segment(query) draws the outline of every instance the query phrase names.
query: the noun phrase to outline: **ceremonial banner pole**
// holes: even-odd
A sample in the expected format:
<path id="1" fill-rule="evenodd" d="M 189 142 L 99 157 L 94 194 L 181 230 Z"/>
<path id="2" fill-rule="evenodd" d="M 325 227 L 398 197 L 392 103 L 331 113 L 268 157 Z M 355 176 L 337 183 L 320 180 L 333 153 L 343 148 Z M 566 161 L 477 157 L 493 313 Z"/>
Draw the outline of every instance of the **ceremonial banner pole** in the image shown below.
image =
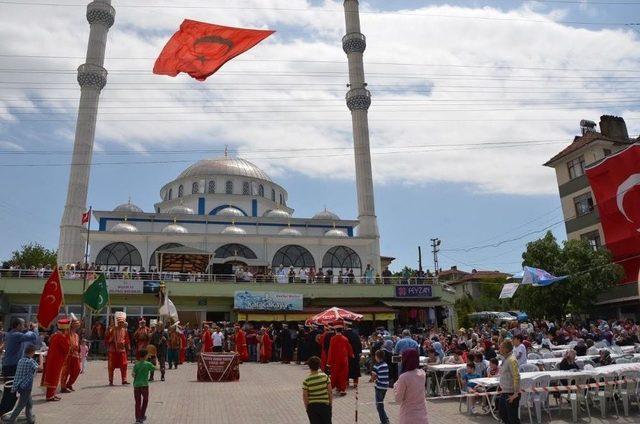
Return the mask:
<path id="1" fill-rule="evenodd" d="M 84 294 L 86 290 L 87 275 L 88 265 L 88 261 L 89 251 L 88 253 L 89 246 L 90 228 L 91 224 L 92 206 L 90 206 L 88 212 L 88 221 L 86 238 L 85 249 L 84 262 L 83 283 L 83 287 L 82 291 L 83 295 L 81 319 L 85 326 L 85 335 L 90 323 L 84 318 L 90 318 L 90 314 L 88 317 L 86 314 L 86 310 L 87 308 L 84 302 Z"/>

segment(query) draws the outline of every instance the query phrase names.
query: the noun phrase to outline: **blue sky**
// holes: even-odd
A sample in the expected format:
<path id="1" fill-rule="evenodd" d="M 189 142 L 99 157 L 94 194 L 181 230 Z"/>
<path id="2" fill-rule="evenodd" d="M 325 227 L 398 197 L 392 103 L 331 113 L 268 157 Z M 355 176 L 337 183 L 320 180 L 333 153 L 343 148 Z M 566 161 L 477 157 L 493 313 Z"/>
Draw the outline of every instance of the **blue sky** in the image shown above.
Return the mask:
<path id="1" fill-rule="evenodd" d="M 640 133 L 639 93 L 640 35 L 623 26 L 603 26 L 561 22 L 632 23 L 639 20 L 640 5 L 591 4 L 587 2 L 443 1 L 370 1 L 362 5 L 362 22 L 368 41 L 365 63 L 374 102 L 369 116 L 382 254 L 397 257 L 394 268 L 417 265 L 417 246 L 422 245 L 425 268 L 431 268 L 430 237 L 442 238 L 441 266 L 516 271 L 524 245 L 551 226 L 558 238 L 565 237 L 554 172 L 541 164 L 571 141 L 583 117 L 597 121 L 601 113 L 624 115 L 632 135 Z M 106 67 L 110 70 L 109 83 L 103 93 L 93 162 L 123 163 L 93 166 L 88 201 L 95 209 L 110 209 L 130 199 L 148 212 L 159 199 L 159 188 L 199 158 L 217 156 L 227 144 L 231 151 L 258 164 L 289 191 L 289 202 L 298 217 L 310 216 L 325 206 L 345 218 L 357 217 L 350 139 L 350 117 L 342 101 L 346 70 L 339 40 L 345 29 L 339 2 L 272 1 L 216 2 L 209 9 L 157 7 L 164 5 L 202 6 L 203 2 L 123 1 L 116 3 L 117 17 L 108 42 Z M 88 31 L 82 8 L 0 4 L 0 176 L 5 192 L 0 201 L 0 260 L 24 242 L 36 241 L 55 248 L 66 189 L 79 89 L 73 71 L 82 62 Z M 227 25 L 276 28 L 278 33 L 200 85 L 180 76 L 174 80 L 149 74 L 153 58 L 184 16 Z M 255 8 L 309 8 L 313 11 L 259 10 Z M 516 146 L 488 148 L 490 142 L 515 142 Z M 252 91 L 233 91 L 249 80 Z M 463 251 L 488 244 L 501 245 Z M 254 9 L 232 9 L 243 5 Z"/>

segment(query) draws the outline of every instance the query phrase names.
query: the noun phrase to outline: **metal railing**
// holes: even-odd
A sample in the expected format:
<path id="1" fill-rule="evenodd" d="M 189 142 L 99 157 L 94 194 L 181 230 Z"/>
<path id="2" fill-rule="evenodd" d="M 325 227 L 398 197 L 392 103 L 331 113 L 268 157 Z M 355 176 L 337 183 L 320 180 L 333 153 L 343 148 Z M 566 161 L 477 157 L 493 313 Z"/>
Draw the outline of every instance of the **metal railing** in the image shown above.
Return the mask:
<path id="1" fill-rule="evenodd" d="M 235 274 L 222 274 L 188 273 L 127 270 L 114 270 L 106 271 L 86 270 L 87 281 L 92 281 L 102 272 L 107 279 L 136 280 L 145 280 L 192 283 L 244 283 L 267 284 L 318 284 L 371 285 L 413 285 L 434 284 L 438 283 L 434 277 L 404 277 L 400 276 L 388 277 L 375 276 L 371 277 L 361 276 L 338 275 L 328 276 L 301 276 L 297 273 L 293 276 L 285 275 L 239 273 Z M 0 269 L 0 278 L 25 279 L 47 279 L 54 270 L 45 268 L 39 269 Z M 60 278 L 64 280 L 83 280 L 85 271 L 72 269 L 66 270 L 60 269 Z"/>

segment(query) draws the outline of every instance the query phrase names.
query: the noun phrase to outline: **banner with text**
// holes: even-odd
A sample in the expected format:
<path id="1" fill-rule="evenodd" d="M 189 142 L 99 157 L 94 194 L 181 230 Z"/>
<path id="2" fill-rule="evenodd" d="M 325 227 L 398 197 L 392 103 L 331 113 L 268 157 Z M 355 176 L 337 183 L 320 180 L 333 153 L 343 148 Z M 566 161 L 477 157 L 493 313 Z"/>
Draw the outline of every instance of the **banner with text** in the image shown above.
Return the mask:
<path id="1" fill-rule="evenodd" d="M 303 311 L 303 295 L 292 293 L 268 292 L 242 291 L 236 291 L 234 295 L 234 309 L 239 310 L 264 311 Z"/>
<path id="2" fill-rule="evenodd" d="M 108 290 L 110 294 L 150 294 L 159 292 L 160 281 L 152 280 L 137 280 L 115 279 L 108 279 L 107 284 Z"/>
<path id="3" fill-rule="evenodd" d="M 396 298 L 432 298 L 432 285 L 396 285 Z"/>

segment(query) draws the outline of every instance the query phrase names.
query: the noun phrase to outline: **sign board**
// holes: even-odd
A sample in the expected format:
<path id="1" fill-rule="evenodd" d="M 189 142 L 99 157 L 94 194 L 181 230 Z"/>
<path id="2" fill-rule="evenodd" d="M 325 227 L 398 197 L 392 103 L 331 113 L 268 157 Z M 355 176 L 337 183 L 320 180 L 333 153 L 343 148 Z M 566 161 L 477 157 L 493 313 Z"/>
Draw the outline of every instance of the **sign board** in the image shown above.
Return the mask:
<path id="1" fill-rule="evenodd" d="M 432 298 L 432 285 L 398 285 L 395 287 L 396 291 L 396 298 Z"/>
<path id="2" fill-rule="evenodd" d="M 114 279 L 108 279 L 107 282 L 108 290 L 110 294 L 140 294 L 159 293 L 160 281 L 152 280 L 136 280 Z"/>
<path id="3" fill-rule="evenodd" d="M 268 292 L 240 291 L 236 291 L 234 295 L 234 309 L 239 310 L 264 311 L 303 311 L 303 294 L 290 293 Z"/>
<path id="4" fill-rule="evenodd" d="M 499 299 L 512 298 L 519 286 L 519 284 L 517 283 L 508 283 L 503 285 L 503 287 L 499 296 Z"/>
<path id="5" fill-rule="evenodd" d="M 226 353 L 203 353 L 199 354 L 197 373 L 197 381 L 215 382 L 238 381 L 240 377 L 239 368 L 239 356 L 236 352 Z"/>

